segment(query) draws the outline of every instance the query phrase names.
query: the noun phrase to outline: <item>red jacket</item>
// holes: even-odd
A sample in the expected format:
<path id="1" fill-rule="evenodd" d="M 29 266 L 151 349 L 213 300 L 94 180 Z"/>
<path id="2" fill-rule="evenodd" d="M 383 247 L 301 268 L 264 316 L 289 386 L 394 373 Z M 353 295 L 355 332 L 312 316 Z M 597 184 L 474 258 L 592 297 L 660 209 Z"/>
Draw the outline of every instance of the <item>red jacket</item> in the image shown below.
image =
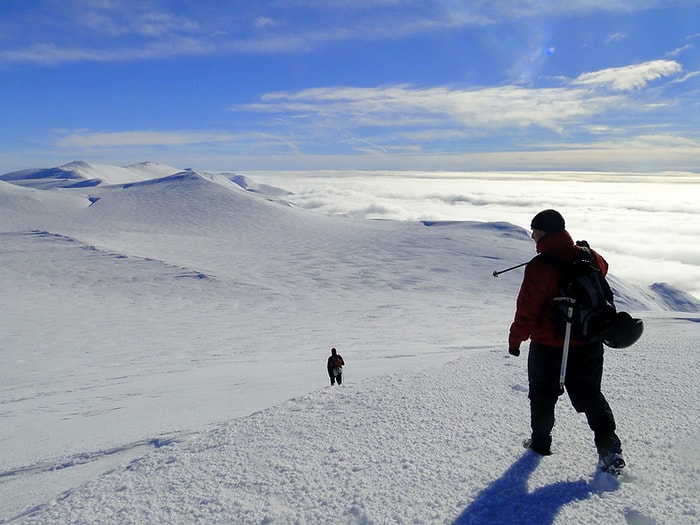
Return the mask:
<path id="1" fill-rule="evenodd" d="M 509 349 L 519 348 L 521 343 L 529 339 L 534 342 L 549 346 L 563 347 L 563 337 L 556 334 L 554 323 L 555 307 L 554 297 L 557 295 L 559 287 L 559 271 L 552 265 L 535 257 L 525 268 L 523 280 L 517 300 L 517 306 L 514 321 L 511 325 L 509 339 Z M 568 231 L 546 235 L 537 244 L 537 253 L 548 253 L 557 258 L 567 261 L 577 258 L 580 248 L 576 246 Z M 608 272 L 608 264 L 601 255 L 592 250 L 596 264 L 604 275 Z M 584 342 L 573 340 L 569 343 L 573 346 L 581 346 Z"/>

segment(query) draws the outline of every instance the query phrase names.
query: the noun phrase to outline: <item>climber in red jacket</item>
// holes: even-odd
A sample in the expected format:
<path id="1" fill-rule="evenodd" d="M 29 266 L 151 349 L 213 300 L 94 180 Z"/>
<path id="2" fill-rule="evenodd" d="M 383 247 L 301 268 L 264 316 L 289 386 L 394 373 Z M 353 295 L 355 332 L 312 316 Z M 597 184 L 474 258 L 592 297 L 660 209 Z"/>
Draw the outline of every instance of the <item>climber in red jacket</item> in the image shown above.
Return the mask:
<path id="1" fill-rule="evenodd" d="M 556 403 L 561 392 L 559 382 L 564 340 L 555 328 L 556 307 L 554 300 L 559 291 L 560 269 L 540 258 L 534 258 L 526 267 L 517 302 L 515 317 L 509 332 L 509 354 L 519 356 L 521 343 L 529 339 L 528 372 L 532 435 L 524 445 L 541 455 L 550 455 Z M 616 433 L 616 423 L 611 409 L 601 390 L 604 351 L 602 342 L 588 343 L 571 339 L 565 383 L 569 397 L 576 411 L 586 415 L 588 423 L 594 434 L 594 440 L 602 466 L 620 469 L 624 466 L 620 441 Z M 575 244 L 566 229 L 564 219 L 557 211 L 549 209 L 539 213 L 531 220 L 532 236 L 538 253 L 544 253 L 563 261 L 569 261 L 578 257 L 580 248 Z M 602 256 L 591 250 L 595 263 L 604 276 L 609 266 Z"/>

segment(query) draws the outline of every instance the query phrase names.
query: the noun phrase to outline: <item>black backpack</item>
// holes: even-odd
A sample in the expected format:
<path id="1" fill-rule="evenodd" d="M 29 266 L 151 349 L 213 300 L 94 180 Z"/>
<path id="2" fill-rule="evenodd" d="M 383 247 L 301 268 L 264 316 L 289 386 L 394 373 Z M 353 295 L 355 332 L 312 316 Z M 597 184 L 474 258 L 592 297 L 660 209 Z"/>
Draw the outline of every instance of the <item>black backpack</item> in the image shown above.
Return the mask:
<path id="1" fill-rule="evenodd" d="M 606 330 L 616 315 L 613 293 L 605 277 L 595 263 L 593 255 L 587 241 L 576 241 L 580 248 L 580 257 L 571 261 L 564 261 L 546 253 L 541 254 L 536 257 L 558 269 L 561 275 L 558 295 L 555 299 L 555 327 L 558 334 L 564 336 L 567 322 L 571 321 L 571 339 L 587 342 L 596 342 L 604 339 Z M 569 318 L 569 307 L 573 309 Z"/>

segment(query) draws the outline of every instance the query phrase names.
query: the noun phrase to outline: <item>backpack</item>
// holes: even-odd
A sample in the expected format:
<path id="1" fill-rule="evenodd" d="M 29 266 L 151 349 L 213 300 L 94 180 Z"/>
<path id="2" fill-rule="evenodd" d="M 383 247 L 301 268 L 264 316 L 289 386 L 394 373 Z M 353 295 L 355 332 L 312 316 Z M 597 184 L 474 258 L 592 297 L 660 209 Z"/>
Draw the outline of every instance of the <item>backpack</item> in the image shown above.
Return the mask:
<path id="1" fill-rule="evenodd" d="M 542 260 L 558 269 L 561 275 L 555 309 L 555 329 L 558 335 L 564 336 L 567 322 L 571 322 L 571 339 L 587 342 L 596 342 L 604 339 L 606 330 L 616 315 L 613 293 L 605 277 L 595 263 L 593 255 L 587 241 L 577 241 L 576 245 L 581 248 L 579 258 L 569 261 L 560 260 L 549 254 L 544 253 L 537 256 Z M 573 308 L 569 317 L 569 307 Z"/>

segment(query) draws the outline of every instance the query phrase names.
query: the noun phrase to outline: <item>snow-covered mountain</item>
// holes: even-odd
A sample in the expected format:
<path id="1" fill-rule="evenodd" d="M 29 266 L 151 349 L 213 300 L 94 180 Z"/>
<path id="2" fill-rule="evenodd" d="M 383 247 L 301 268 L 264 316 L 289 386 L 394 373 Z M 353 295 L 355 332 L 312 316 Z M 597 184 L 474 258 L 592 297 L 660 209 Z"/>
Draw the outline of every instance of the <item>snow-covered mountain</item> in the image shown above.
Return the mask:
<path id="1" fill-rule="evenodd" d="M 18 185 L 27 186 L 43 189 L 60 188 L 86 188 L 100 185 L 121 184 L 152 179 L 171 175 L 182 170 L 150 161 L 124 167 L 120 167 L 102 164 L 94 164 L 81 161 L 75 161 L 58 167 L 45 169 L 30 169 L 13 172 L 0 176 L 0 180 L 11 182 Z"/>
<path id="2" fill-rule="evenodd" d="M 531 258 L 533 247 L 527 231 L 510 223 L 372 221 L 330 216 L 298 208 L 291 193 L 232 173 L 206 173 L 147 163 L 121 168 L 79 162 L 53 169 L 16 172 L 0 177 L 0 286 L 3 291 L 0 324 L 0 480 L 0 522 L 65 523 L 520 523 L 525 515 L 539 523 L 604 523 L 694 523 L 698 517 L 697 384 L 698 358 L 686 352 L 698 339 L 698 301 L 669 286 L 646 289 L 611 276 L 619 305 L 643 316 L 648 329 L 638 346 L 609 353 L 607 389 L 629 454 L 630 475 L 618 488 L 592 475 L 595 459 L 585 422 L 562 401 L 556 455 L 538 462 L 519 449 L 520 438 L 528 432 L 525 361 L 507 357 L 505 342 L 521 274 L 515 271 L 494 279 L 491 273 Z M 324 369 L 329 347 L 336 346 L 347 360 L 345 386 L 331 390 Z M 672 472 L 678 481 L 667 487 L 657 481 L 658 472 Z"/>

